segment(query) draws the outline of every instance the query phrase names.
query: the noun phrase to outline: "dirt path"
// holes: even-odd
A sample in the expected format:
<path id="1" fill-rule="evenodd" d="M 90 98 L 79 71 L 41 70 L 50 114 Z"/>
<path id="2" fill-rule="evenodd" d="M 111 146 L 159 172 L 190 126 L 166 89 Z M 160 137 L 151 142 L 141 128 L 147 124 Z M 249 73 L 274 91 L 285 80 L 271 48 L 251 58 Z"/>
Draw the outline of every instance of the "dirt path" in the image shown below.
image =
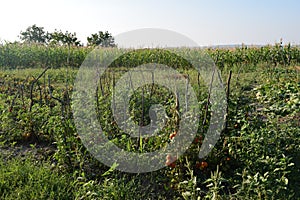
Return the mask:
<path id="1" fill-rule="evenodd" d="M 55 147 L 52 145 L 47 145 L 43 144 L 35 145 L 21 144 L 23 145 L 7 146 L 0 146 L 0 151 L 1 157 L 5 160 L 13 158 L 18 157 L 26 159 L 26 157 L 30 156 L 36 158 L 34 159 L 43 160 L 48 158 L 55 153 Z"/>

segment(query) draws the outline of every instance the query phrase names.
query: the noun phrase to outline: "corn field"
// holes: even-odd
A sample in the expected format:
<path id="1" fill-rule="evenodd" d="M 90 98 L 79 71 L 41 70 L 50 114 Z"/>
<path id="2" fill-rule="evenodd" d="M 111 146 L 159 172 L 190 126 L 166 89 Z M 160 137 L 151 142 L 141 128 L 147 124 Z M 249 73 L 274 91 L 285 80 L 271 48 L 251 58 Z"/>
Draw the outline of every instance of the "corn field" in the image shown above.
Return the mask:
<path id="1" fill-rule="evenodd" d="M 0 45 L 0 65 L 2 69 L 44 68 L 46 67 L 59 68 L 69 66 L 76 68 L 80 67 L 81 64 L 87 55 L 92 49 L 92 47 L 74 47 L 51 45 L 48 46 L 40 44 L 7 43 Z M 260 64 L 267 64 L 271 66 L 284 65 L 288 66 L 291 65 L 298 65 L 300 62 L 300 48 L 297 46 L 293 46 L 289 44 L 284 46 L 277 42 L 275 45 L 271 45 L 259 47 L 250 47 L 244 46 L 228 49 L 208 48 L 204 50 L 211 56 L 219 68 L 247 65 L 251 65 L 254 66 Z M 139 54 L 140 58 L 135 57 L 130 59 L 128 59 L 137 63 L 131 63 L 129 64 L 137 66 L 139 59 L 144 56 Z M 165 56 L 165 60 L 169 62 L 168 58 Z M 197 51 L 197 49 L 193 49 L 193 51 Z"/>

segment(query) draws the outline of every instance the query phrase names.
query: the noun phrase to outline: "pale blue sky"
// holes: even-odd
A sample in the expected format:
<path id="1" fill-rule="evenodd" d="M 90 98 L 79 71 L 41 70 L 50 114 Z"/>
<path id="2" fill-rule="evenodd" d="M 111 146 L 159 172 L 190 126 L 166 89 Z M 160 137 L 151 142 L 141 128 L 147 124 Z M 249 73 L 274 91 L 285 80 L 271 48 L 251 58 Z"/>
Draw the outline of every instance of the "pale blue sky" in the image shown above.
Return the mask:
<path id="1" fill-rule="evenodd" d="M 0 39 L 12 41 L 16 40 L 21 30 L 25 30 L 29 26 L 33 24 L 45 27 L 45 29 L 51 32 L 56 28 L 63 31 L 67 30 L 72 32 L 76 32 L 82 42 L 86 42 L 86 37 L 100 30 L 104 31 L 106 30 L 116 35 L 126 31 L 142 28 L 160 28 L 172 30 L 185 35 L 195 41 L 201 46 L 210 45 L 237 44 L 245 43 L 248 44 L 264 44 L 278 42 L 282 37 L 285 43 L 290 42 L 294 44 L 300 44 L 300 1 L 296 0 L 194 0 L 97 0 L 69 0 L 65 1 L 61 0 L 9 0 L 1 1 L 0 22 Z"/>

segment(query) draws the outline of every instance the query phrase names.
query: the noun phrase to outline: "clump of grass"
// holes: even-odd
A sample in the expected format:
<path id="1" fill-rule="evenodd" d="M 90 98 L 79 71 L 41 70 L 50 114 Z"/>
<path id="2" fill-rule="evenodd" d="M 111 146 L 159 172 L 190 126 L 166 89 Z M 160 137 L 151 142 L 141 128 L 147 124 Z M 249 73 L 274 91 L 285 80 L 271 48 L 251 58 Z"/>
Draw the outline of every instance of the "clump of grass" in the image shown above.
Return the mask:
<path id="1" fill-rule="evenodd" d="M 71 178 L 67 175 L 63 175 L 56 171 L 52 170 L 49 163 L 39 163 L 30 159 L 27 159 L 23 161 L 19 159 L 15 159 L 6 161 L 0 160 L 0 199 L 64 199 L 73 199 L 73 192 L 74 188 L 70 184 Z"/>

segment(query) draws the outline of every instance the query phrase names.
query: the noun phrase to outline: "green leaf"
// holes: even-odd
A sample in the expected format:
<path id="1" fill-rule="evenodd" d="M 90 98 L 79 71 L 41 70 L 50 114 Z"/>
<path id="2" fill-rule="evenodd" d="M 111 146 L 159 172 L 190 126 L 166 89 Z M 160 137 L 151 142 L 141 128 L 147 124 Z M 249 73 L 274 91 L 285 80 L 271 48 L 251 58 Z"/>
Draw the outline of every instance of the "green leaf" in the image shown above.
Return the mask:
<path id="1" fill-rule="evenodd" d="M 119 165 L 119 164 L 115 162 L 110 168 L 110 169 L 106 171 L 106 172 L 102 174 L 103 177 L 109 175 L 114 171 L 115 171 L 115 170 Z"/>

